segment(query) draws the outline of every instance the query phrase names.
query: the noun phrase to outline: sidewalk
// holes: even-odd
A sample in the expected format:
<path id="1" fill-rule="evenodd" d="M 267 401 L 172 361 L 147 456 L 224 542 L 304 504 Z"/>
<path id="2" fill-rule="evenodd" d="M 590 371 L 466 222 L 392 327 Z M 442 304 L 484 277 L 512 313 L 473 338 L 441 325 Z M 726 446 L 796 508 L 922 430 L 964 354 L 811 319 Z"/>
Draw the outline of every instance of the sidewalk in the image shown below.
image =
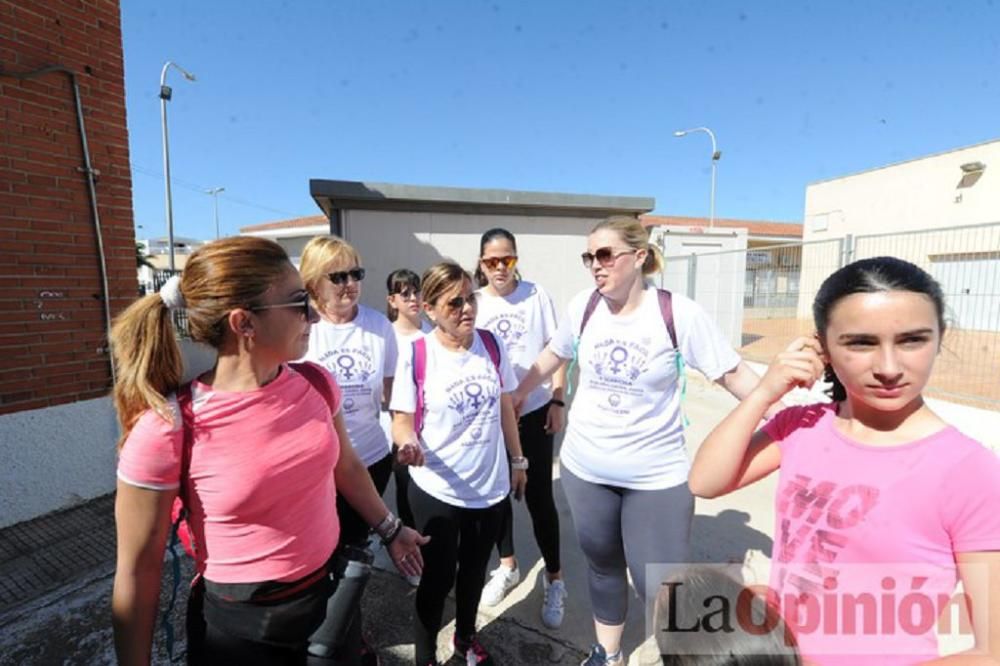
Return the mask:
<path id="1" fill-rule="evenodd" d="M 109 614 L 114 552 L 113 506 L 109 496 L 48 517 L 0 531 L 0 663 L 32 666 L 46 664 L 114 664 Z M 563 569 L 569 595 L 564 624 L 559 630 L 546 630 L 540 620 L 542 563 L 531 533 L 530 519 L 522 503 L 515 504 L 515 538 L 523 580 L 497 608 L 480 607 L 480 635 L 500 665 L 536 665 L 576 666 L 584 658 L 594 637 L 586 581 L 586 564 L 576 542 L 572 520 L 557 474 L 554 484 L 561 525 Z M 766 581 L 771 546 L 773 478 L 717 501 L 698 501 L 693 531 L 693 561 L 732 562 L 752 581 Z M 379 551 L 376 563 L 384 569 L 376 572 L 365 595 L 366 628 L 385 665 L 412 664 L 413 647 L 410 641 L 414 590 L 389 565 L 384 553 Z M 736 402 L 725 392 L 702 381 L 691 381 L 685 410 L 691 423 L 687 436 L 692 449 Z M 636 600 L 631 604 L 624 644 L 631 666 L 656 662 L 659 658 L 650 640 L 643 649 L 643 611 Z M 183 609 L 187 601 L 183 590 L 174 613 L 179 649 L 183 649 Z M 447 625 L 440 635 L 439 658 L 449 657 L 453 625 Z M 167 663 L 161 632 L 157 630 L 158 663 Z M 164 592 L 172 587 L 170 566 L 164 566 Z M 390 507 L 394 505 L 391 486 L 385 497 Z M 184 578 L 191 576 L 188 562 Z"/>

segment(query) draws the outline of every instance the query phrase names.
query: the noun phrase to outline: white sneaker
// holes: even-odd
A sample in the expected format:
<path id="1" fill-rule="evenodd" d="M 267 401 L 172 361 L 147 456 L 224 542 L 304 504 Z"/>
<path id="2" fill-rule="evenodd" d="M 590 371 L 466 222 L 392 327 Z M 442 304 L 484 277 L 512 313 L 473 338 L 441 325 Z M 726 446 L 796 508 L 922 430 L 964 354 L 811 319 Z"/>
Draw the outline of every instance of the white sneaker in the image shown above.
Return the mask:
<path id="1" fill-rule="evenodd" d="M 543 574 L 543 602 L 541 610 L 541 616 L 543 624 L 550 629 L 555 629 L 560 627 L 563 621 L 564 613 L 564 601 L 568 596 L 562 579 L 549 582 L 548 577 Z"/>
<path id="2" fill-rule="evenodd" d="M 509 591 L 519 583 L 520 579 L 520 573 L 518 568 L 510 569 L 502 564 L 490 573 L 490 579 L 484 587 L 481 598 L 481 604 L 488 606 L 494 606 L 500 603 Z"/>

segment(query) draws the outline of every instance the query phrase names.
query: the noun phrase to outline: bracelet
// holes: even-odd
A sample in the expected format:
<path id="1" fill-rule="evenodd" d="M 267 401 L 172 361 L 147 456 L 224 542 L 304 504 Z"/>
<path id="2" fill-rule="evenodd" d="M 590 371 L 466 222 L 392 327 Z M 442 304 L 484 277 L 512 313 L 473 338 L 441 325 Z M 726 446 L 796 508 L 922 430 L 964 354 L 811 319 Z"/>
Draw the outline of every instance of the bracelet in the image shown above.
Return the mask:
<path id="1" fill-rule="evenodd" d="M 512 470 L 526 471 L 529 466 L 529 461 L 523 456 L 518 456 L 514 457 L 511 457 L 510 461 Z"/>
<path id="2" fill-rule="evenodd" d="M 390 534 L 391 534 L 396 525 L 399 520 L 390 510 L 380 523 L 373 528 L 376 533 L 384 540 Z"/>
<path id="3" fill-rule="evenodd" d="M 403 524 L 401 520 L 397 518 L 396 521 L 391 530 L 387 535 L 381 536 L 381 541 L 384 546 L 388 546 L 398 537 L 402 530 Z"/>
<path id="4" fill-rule="evenodd" d="M 551 405 L 556 405 L 560 407 L 565 408 L 566 405 L 564 401 L 556 399 L 551 399 L 549 403 Z"/>

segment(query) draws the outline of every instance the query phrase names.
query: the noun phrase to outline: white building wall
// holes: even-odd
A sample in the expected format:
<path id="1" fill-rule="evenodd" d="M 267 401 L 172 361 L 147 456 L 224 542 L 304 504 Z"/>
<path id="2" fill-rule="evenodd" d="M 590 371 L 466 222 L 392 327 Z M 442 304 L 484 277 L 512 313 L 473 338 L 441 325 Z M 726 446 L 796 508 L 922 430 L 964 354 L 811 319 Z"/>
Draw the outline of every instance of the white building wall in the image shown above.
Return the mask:
<path id="1" fill-rule="evenodd" d="M 110 398 L 101 398 L 0 416 L 0 475 L 0 528 L 26 520 L 106 494 L 114 490 L 117 426 Z"/>

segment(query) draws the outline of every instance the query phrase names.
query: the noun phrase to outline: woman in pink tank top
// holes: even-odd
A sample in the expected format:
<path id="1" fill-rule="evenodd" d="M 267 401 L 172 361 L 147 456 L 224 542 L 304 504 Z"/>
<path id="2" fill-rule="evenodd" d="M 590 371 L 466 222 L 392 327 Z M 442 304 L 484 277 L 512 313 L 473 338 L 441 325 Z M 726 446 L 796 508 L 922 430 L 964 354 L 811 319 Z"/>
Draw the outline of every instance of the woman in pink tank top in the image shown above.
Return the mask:
<path id="1" fill-rule="evenodd" d="M 420 574 L 423 537 L 405 526 L 386 508 L 349 443 L 340 410 L 340 391 L 333 379 L 317 366 L 287 364 L 305 353 L 315 316 L 300 277 L 280 245 L 262 238 L 236 237 L 210 243 L 191 255 L 181 278 L 171 278 L 161 291 L 134 302 L 115 322 L 111 338 L 118 374 L 113 393 L 121 428 L 116 505 L 118 548 L 112 605 L 116 651 L 120 664 L 149 664 L 165 545 L 171 529 L 170 508 L 179 495 L 187 508 L 197 570 L 187 612 L 188 664 L 305 664 L 309 635 L 323 620 L 331 585 L 328 562 L 339 538 L 333 502 L 339 492 L 384 540 L 396 566 L 406 575 Z M 182 359 L 172 321 L 183 309 L 192 340 L 212 346 L 218 355 L 214 366 L 189 384 L 182 384 Z"/>

